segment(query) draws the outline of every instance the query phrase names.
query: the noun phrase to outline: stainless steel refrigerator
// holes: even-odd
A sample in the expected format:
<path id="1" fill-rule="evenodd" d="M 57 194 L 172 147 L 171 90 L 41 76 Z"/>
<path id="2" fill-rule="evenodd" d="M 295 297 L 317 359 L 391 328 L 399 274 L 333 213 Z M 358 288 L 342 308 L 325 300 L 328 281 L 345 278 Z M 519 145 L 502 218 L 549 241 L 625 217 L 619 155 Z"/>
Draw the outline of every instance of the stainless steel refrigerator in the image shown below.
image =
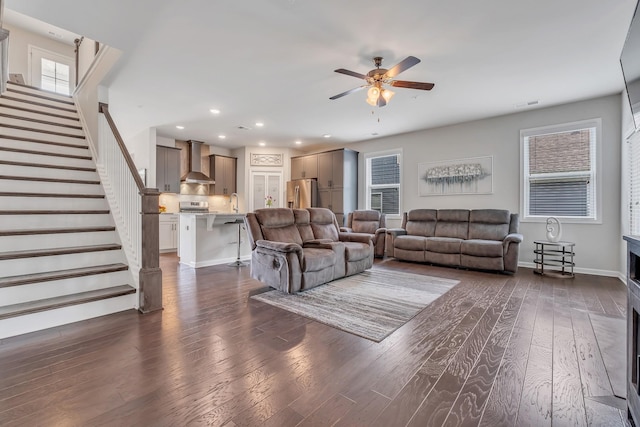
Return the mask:
<path id="1" fill-rule="evenodd" d="M 301 180 L 287 181 L 287 207 L 296 209 L 301 208 L 315 207 L 318 206 L 317 183 L 316 179 L 299 179 Z"/>

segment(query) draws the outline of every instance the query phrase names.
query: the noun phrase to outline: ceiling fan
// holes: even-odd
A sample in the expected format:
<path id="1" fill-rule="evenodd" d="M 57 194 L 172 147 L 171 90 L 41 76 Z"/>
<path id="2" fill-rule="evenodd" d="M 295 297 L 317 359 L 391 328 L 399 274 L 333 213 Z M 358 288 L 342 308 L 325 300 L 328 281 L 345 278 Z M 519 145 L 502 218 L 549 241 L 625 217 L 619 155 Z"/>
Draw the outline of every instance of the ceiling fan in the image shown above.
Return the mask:
<path id="1" fill-rule="evenodd" d="M 331 97 L 330 99 L 334 100 L 368 87 L 368 93 L 367 103 L 373 106 L 384 107 L 395 93 L 388 89 L 385 89 L 383 85 L 406 88 L 424 90 L 430 90 L 434 87 L 434 83 L 428 83 L 397 80 L 394 79 L 397 75 L 420 62 L 419 58 L 409 56 L 390 69 L 380 68 L 383 58 L 374 56 L 373 60 L 376 68 L 370 71 L 365 75 L 352 71 L 344 69 L 336 69 L 335 72 L 359 78 L 365 80 L 366 84 Z"/>

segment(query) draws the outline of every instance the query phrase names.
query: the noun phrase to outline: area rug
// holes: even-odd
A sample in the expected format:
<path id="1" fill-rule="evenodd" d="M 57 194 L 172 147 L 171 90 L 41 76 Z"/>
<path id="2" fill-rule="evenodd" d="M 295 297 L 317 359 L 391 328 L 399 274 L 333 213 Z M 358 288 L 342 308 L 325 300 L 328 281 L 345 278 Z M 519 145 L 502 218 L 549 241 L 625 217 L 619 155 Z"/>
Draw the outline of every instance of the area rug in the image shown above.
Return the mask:
<path id="1" fill-rule="evenodd" d="M 356 275 L 341 279 L 295 294 L 286 294 L 278 290 L 274 290 L 252 296 L 252 298 L 376 342 L 381 341 L 416 315 L 427 306 L 456 285 L 460 281 L 395 271 L 372 269 Z"/>

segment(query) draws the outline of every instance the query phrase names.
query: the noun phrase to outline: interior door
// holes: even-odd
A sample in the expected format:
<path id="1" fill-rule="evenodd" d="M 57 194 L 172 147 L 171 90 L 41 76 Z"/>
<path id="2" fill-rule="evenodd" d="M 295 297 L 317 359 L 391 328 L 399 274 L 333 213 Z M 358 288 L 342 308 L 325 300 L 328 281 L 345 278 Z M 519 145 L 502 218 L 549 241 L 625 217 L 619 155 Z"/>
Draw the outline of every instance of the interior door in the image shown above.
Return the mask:
<path id="1" fill-rule="evenodd" d="M 271 196 L 272 203 L 271 207 L 280 207 L 285 206 L 283 187 L 283 177 L 282 172 L 253 170 L 250 174 L 250 194 L 252 195 L 249 199 L 250 203 L 249 210 L 252 211 L 267 207 L 266 201 L 268 196 Z"/>
<path id="2" fill-rule="evenodd" d="M 75 87 L 75 62 L 73 58 L 69 57 L 31 45 L 28 46 L 28 84 L 46 90 L 66 95 L 70 95 L 73 91 Z"/>

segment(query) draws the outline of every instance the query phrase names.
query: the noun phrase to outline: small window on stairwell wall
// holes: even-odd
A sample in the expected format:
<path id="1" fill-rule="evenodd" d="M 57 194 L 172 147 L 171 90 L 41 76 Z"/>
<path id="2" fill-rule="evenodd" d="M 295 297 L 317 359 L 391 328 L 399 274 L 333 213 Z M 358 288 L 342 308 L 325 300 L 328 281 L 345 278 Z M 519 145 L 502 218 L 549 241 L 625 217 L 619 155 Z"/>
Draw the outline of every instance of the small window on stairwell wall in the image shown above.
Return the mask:
<path id="1" fill-rule="evenodd" d="M 72 58 L 34 46 L 29 45 L 29 69 L 28 84 L 49 91 L 61 94 L 68 95 L 72 92 L 75 82 L 75 73 L 74 62 Z"/>

